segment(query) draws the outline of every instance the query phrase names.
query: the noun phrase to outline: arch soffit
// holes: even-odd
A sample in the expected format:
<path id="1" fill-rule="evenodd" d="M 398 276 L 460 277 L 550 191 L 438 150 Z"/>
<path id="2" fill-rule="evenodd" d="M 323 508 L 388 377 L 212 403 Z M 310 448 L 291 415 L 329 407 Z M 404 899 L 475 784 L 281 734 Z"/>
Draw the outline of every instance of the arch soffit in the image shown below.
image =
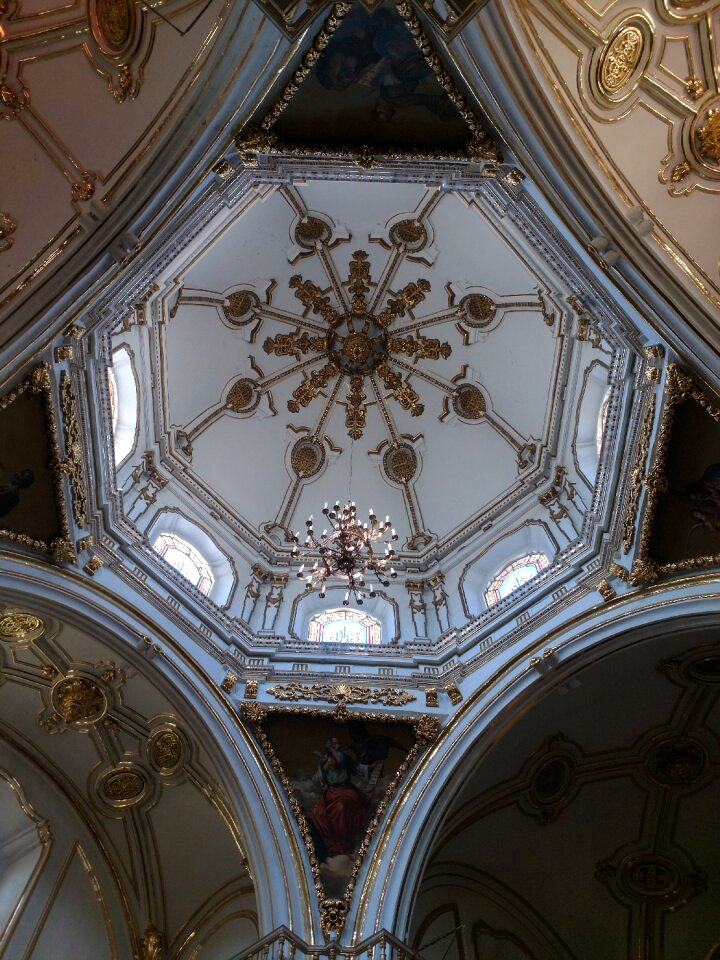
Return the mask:
<path id="1" fill-rule="evenodd" d="M 441 835 L 454 801 L 495 742 L 499 741 L 532 704 L 564 686 L 576 674 L 601 660 L 657 638 L 677 635 L 679 646 L 694 647 L 693 633 L 720 625 L 720 615 L 716 607 L 717 578 L 708 578 L 693 589 L 684 584 L 690 595 L 673 597 L 666 586 L 634 596 L 611 611 L 597 607 L 565 629 L 541 639 L 538 649 L 552 643 L 552 673 L 535 671 L 529 663 L 533 650 L 506 650 L 503 662 L 491 664 L 476 688 L 442 730 L 435 748 L 422 758 L 405 787 L 402 804 L 392 808 L 376 839 L 375 854 L 367 862 L 360 879 L 362 894 L 356 901 L 351 918 L 357 938 L 383 927 L 406 939 L 413 902 L 430 856 Z M 390 863 L 399 865 L 395 871 L 377 865 Z M 492 737 L 485 736 L 492 725 Z"/>
<path id="2" fill-rule="evenodd" d="M 63 571 L 50 571 L 44 566 L 36 579 L 21 572 L 17 577 L 5 570 L 0 576 L 0 601 L 5 607 L 31 610 L 50 623 L 61 624 L 87 632 L 108 648 L 108 653 L 125 662 L 177 702 L 185 722 L 202 740 L 228 798 L 239 828 L 243 854 L 247 857 L 257 897 L 260 929 L 273 929 L 282 924 L 294 924 L 293 929 L 311 939 L 312 921 L 309 872 L 299 846 L 297 831 L 260 751 L 239 721 L 228 700 L 208 676 L 174 641 L 171 630 L 137 610 L 121 608 L 113 597 L 92 588 L 89 596 L 77 591 L 70 594 Z"/>

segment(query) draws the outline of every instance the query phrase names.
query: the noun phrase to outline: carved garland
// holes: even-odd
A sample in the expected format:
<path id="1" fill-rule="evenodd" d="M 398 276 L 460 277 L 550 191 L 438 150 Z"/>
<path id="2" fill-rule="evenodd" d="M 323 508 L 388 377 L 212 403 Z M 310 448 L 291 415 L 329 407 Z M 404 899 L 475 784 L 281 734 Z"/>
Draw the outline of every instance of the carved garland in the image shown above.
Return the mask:
<path id="1" fill-rule="evenodd" d="M 361 167 L 370 168 L 376 165 L 376 156 L 389 160 L 408 159 L 423 161 L 451 161 L 499 164 L 503 159 L 499 147 L 475 115 L 435 52 L 408 0 L 396 0 L 397 10 L 429 67 L 470 131 L 471 138 L 464 152 L 426 151 L 385 147 L 377 148 L 377 155 L 369 145 L 360 150 L 347 146 L 297 146 L 281 143 L 272 129 L 316 64 L 330 40 L 353 5 L 342 1 L 336 3 L 289 82 L 258 127 L 241 133 L 234 142 L 244 164 L 251 167 L 257 166 L 259 153 L 293 156 L 317 156 L 353 160 Z"/>
<path id="2" fill-rule="evenodd" d="M 278 778 L 287 797 L 309 857 L 320 910 L 322 931 L 327 939 L 342 931 L 361 867 L 375 833 L 395 792 L 422 748 L 437 737 L 440 726 L 439 719 L 425 715 L 414 718 L 402 718 L 395 715 L 366 712 L 351 713 L 342 701 L 331 711 L 308 707 L 265 706 L 255 702 L 240 704 L 240 715 L 251 727 Z M 307 820 L 280 762 L 263 728 L 267 716 L 273 712 L 296 716 L 331 717 L 340 723 L 354 717 L 365 720 L 408 723 L 414 728 L 415 742 L 397 771 L 368 826 L 360 847 L 342 900 L 328 899 L 325 893 Z"/>
<path id="3" fill-rule="evenodd" d="M 57 425 L 52 401 L 51 390 L 50 363 L 44 362 L 32 369 L 29 375 L 7 394 L 0 398 L 0 410 L 7 409 L 13 402 L 26 393 L 32 396 L 42 395 L 43 400 L 50 455 L 49 467 L 51 472 L 61 531 L 61 535 L 49 543 L 20 533 L 0 528 L 0 539 L 6 540 L 51 554 L 56 562 L 76 563 L 75 549 L 70 539 L 70 530 L 63 492 L 63 474 L 59 450 Z"/>
<path id="4" fill-rule="evenodd" d="M 81 439 L 76 407 L 76 397 L 72 379 L 68 373 L 63 371 L 60 382 L 60 395 L 66 456 L 61 462 L 61 468 L 68 475 L 70 482 L 73 512 L 76 523 L 81 527 L 86 525 L 87 497 Z"/>
<path id="5" fill-rule="evenodd" d="M 401 706 L 416 700 L 416 696 L 406 691 L 387 687 L 378 689 L 352 684 L 324 684 L 316 683 L 305 686 L 297 681 L 270 687 L 267 692 L 279 700 L 297 702 L 303 700 L 353 704 L 379 704 L 385 706 Z"/>

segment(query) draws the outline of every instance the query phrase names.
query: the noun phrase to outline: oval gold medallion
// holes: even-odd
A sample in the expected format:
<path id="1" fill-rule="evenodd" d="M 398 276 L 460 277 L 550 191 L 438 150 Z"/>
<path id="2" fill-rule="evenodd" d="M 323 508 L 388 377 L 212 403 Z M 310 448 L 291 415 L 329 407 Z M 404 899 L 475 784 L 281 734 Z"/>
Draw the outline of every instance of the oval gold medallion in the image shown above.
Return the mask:
<path id="1" fill-rule="evenodd" d="M 105 799 L 115 805 L 127 805 L 135 803 L 141 798 L 145 790 L 145 782 L 142 776 L 132 770 L 120 770 L 109 775 L 105 780 L 102 788 Z"/>
<path id="2" fill-rule="evenodd" d="M 600 59 L 598 80 L 603 92 L 609 95 L 615 95 L 628 83 L 640 60 L 644 46 L 644 38 L 640 29 L 632 24 L 622 28 L 609 42 Z"/>
<path id="3" fill-rule="evenodd" d="M 179 737 L 174 731 L 166 730 L 157 735 L 152 741 L 150 757 L 153 764 L 159 769 L 164 771 L 173 770 L 179 765 L 182 757 L 182 743 Z"/>
<path id="4" fill-rule="evenodd" d="M 115 50 L 121 50 L 126 46 L 129 39 L 132 25 L 132 9 L 127 0 L 97 0 L 97 21 L 106 44 Z"/>
<path id="5" fill-rule="evenodd" d="M 25 613 L 8 613 L 0 619 L 0 638 L 12 640 L 22 640 L 42 630 L 43 625 L 41 620 L 34 615 Z"/>

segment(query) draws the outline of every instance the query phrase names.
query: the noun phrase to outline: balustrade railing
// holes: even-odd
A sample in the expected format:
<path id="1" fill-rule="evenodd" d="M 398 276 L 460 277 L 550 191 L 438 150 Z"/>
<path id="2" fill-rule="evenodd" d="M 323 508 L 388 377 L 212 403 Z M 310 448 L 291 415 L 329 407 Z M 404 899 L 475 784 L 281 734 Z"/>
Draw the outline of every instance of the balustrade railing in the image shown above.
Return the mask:
<path id="1" fill-rule="evenodd" d="M 285 926 L 278 928 L 241 952 L 228 959 L 231 960 L 322 960 L 383 960 L 425 960 L 420 955 L 387 931 L 379 931 L 361 942 L 353 946 L 344 946 L 337 942 L 331 942 L 321 945 L 309 945 Z"/>

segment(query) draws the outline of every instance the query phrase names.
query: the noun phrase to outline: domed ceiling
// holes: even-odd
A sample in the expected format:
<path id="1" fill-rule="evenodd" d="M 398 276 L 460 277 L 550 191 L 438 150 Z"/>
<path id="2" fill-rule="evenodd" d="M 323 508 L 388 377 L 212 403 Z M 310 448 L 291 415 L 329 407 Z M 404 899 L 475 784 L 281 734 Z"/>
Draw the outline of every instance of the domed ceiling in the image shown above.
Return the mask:
<path id="1" fill-rule="evenodd" d="M 231 21 L 244 29 L 202 48 L 226 69 L 235 54 L 240 67 L 199 91 L 188 73 L 188 129 L 200 113 L 211 119 L 202 169 L 190 170 L 197 129 L 186 141 L 176 132 L 153 161 L 151 184 L 160 184 L 140 216 L 125 222 L 99 175 L 73 208 L 110 265 L 84 277 L 85 292 L 69 317 L 66 300 L 51 314 L 68 339 L 53 356 L 71 363 L 80 406 L 87 415 L 95 462 L 87 464 L 91 525 L 101 559 L 153 605 L 170 606 L 179 625 L 226 666 L 292 672 L 299 657 L 325 670 L 329 654 L 306 644 L 311 617 L 342 602 L 342 584 L 332 585 L 325 603 L 299 579 L 292 538 L 328 503 L 356 501 L 360 515 L 390 516 L 398 535 L 397 577 L 364 607 L 380 622 L 382 641 L 374 651 L 401 672 L 457 671 L 456 656 L 481 658 L 578 599 L 587 604 L 619 544 L 630 474 L 629 455 L 648 414 L 648 397 L 663 350 L 652 330 L 608 284 L 593 256 L 568 239 L 537 191 L 480 117 L 472 83 L 462 94 L 447 45 L 439 58 L 412 4 L 369 4 L 335 9 L 292 46 L 304 12 L 281 17 L 284 40 L 251 4 Z M 206 596 L 152 549 L 160 532 L 184 538 L 207 559 L 215 584 Z M 120 111 L 149 100 L 155 59 L 137 49 L 128 68 L 139 84 L 125 88 L 116 74 L 97 89 Z M 493 604 L 485 593 L 498 572 L 528 556 L 543 558 L 539 575 Z M 9 78 L 19 45 L 13 6 L 2 70 Z M 39 86 L 7 127 L 23 137 L 22 116 L 40 115 Z M 192 27 L 138 21 L 144 30 L 184 37 Z M 143 137 L 157 137 L 163 105 L 155 100 Z M 331 139 L 338 107 L 358 118 Z M 210 5 L 197 21 L 197 44 L 202 20 L 227 15 Z M 72 46 L 72 56 L 86 68 L 87 50 Z M 261 89 L 255 85 L 263 55 L 268 63 Z M 5 252 L 21 253 L 19 229 Z M 169 196 L 182 171 L 189 172 L 181 190 Z M 110 225 L 117 242 L 101 247 Z M 343 656 L 369 657 L 345 646 Z"/>
<path id="2" fill-rule="evenodd" d="M 618 423 L 638 415 L 644 396 L 629 397 L 627 373 L 635 355 L 645 364 L 634 329 L 599 289 L 524 191 L 518 170 L 420 166 L 372 170 L 359 177 L 336 163 L 314 169 L 276 159 L 214 180 L 201 205 L 158 244 L 142 270 L 123 280 L 97 308 L 97 388 L 104 397 L 104 434 L 111 433 L 106 369 L 121 355 L 131 358 L 130 388 L 117 384 L 120 419 L 138 402 L 133 452 L 114 468 L 110 439 L 105 449 L 105 494 L 113 504 L 117 532 L 146 569 L 170 573 L 237 643 L 273 650 L 306 641 L 309 617 L 342 601 L 341 584 L 330 588 L 325 603 L 295 578 L 301 560 L 292 557 L 293 537 L 327 503 L 354 499 L 361 515 L 371 507 L 382 517 L 389 515 L 398 533 L 397 579 L 365 607 L 382 622 L 383 648 L 404 656 L 467 642 L 517 602 L 558 590 L 568 575 L 583 576 L 599 546 L 599 522 L 618 525 L 609 491 L 612 463 L 620 456 Z M 162 529 L 186 535 L 224 559 L 227 587 L 205 599 L 154 554 L 151 544 Z M 526 554 L 543 554 L 549 563 L 535 583 L 489 609 L 484 590 L 502 567 Z"/>

